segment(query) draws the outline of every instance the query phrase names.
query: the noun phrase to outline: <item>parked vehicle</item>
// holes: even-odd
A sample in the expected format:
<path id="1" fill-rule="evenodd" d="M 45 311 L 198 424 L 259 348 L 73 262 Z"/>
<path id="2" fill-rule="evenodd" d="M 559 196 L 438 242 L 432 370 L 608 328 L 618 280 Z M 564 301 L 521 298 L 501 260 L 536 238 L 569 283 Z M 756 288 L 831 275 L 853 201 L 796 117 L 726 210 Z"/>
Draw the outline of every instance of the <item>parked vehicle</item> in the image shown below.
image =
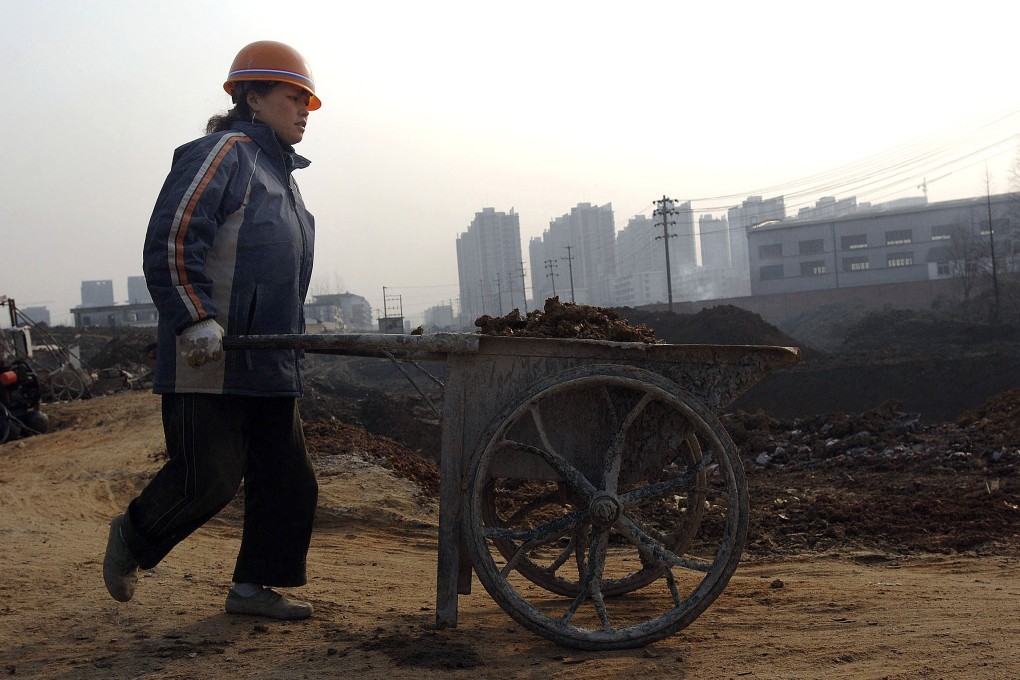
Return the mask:
<path id="1" fill-rule="evenodd" d="M 43 433 L 48 430 L 48 417 L 40 409 L 41 396 L 40 381 L 31 366 L 24 360 L 13 361 L 0 361 L 0 444 L 24 436 Z"/>
<path id="2" fill-rule="evenodd" d="M 0 337 L 0 444 L 19 437 L 47 432 L 49 423 L 48 418 L 40 407 L 42 392 L 40 380 L 30 362 L 33 350 L 30 328 L 17 326 L 18 318 L 14 300 L 0 294 L 0 306 L 9 307 L 12 328 L 4 329 Z"/>

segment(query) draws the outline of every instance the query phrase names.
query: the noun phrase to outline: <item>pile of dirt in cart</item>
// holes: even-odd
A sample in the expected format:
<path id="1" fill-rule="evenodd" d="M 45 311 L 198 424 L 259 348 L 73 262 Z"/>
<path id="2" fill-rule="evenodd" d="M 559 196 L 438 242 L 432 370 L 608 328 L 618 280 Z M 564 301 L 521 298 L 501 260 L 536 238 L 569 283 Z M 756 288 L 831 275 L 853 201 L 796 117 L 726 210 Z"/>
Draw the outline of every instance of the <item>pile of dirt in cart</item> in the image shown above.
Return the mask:
<path id="1" fill-rule="evenodd" d="M 656 339 L 654 331 L 642 323 L 634 326 L 613 310 L 581 304 L 562 303 L 557 296 L 546 300 L 543 310 L 534 310 L 527 313 L 526 317 L 522 317 L 517 309 L 502 317 L 481 316 L 475 322 L 480 334 L 486 335 L 543 338 L 563 338 L 604 340 L 618 342 L 631 342 L 654 343 L 663 341 Z"/>

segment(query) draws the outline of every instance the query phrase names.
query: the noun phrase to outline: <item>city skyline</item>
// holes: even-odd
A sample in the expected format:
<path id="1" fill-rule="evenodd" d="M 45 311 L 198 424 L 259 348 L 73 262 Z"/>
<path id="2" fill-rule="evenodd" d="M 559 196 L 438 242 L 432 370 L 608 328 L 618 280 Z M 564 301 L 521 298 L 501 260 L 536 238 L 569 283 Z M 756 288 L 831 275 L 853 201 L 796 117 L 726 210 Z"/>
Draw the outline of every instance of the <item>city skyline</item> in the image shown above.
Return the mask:
<path id="1" fill-rule="evenodd" d="M 484 315 L 502 316 L 515 309 L 524 313 L 541 308 L 547 298 L 557 296 L 564 302 L 575 302 L 575 277 L 572 260 L 577 260 L 576 303 L 608 307 L 636 307 L 666 304 L 668 290 L 670 304 L 735 299 L 761 294 L 761 286 L 786 277 L 769 273 L 783 265 L 759 263 L 762 258 L 776 260 L 772 250 L 793 257 L 793 265 L 801 268 L 800 275 L 834 274 L 839 282 L 838 263 L 815 259 L 833 256 L 841 248 L 853 256 L 842 263 L 848 273 L 871 269 L 861 249 L 871 244 L 860 225 L 886 229 L 873 240 L 899 246 L 894 267 L 923 263 L 927 271 L 906 274 L 908 280 L 952 278 L 952 255 L 941 241 L 952 237 L 953 225 L 978 230 L 987 208 L 1006 221 L 995 229 L 1001 238 L 1003 265 L 1015 267 L 1015 207 L 1020 201 L 1020 192 L 929 203 L 926 198 L 896 200 L 881 205 L 821 198 L 814 207 L 788 216 L 783 197 L 749 197 L 719 218 L 702 216 L 694 232 L 689 203 L 678 204 L 666 197 L 657 201 L 656 220 L 638 215 L 606 242 L 604 235 L 613 231 L 614 217 L 611 205 L 595 206 L 583 202 L 550 224 L 550 229 L 529 242 L 533 260 L 564 249 L 569 256 L 544 260 L 548 274 L 534 278 L 532 294 L 513 290 L 518 278 L 523 290 L 527 277 L 520 266 L 522 247 L 518 215 L 487 207 L 476 213 L 470 227 L 456 239 L 461 297 L 440 300 L 426 308 L 419 317 L 405 315 L 400 294 L 386 294 L 387 308 L 371 310 L 375 318 L 356 323 L 349 330 L 377 330 L 375 321 L 386 315 L 402 318 L 405 331 L 422 324 L 427 330 L 471 330 L 474 319 Z M 821 238 L 798 242 L 792 253 L 778 245 L 761 246 L 760 234 L 781 232 L 795 235 L 807 229 L 829 234 L 849 227 L 855 233 L 827 251 Z M 119 305 L 128 319 L 133 309 L 113 300 L 113 280 L 81 281 L 81 304 L 74 312 Z M 312 318 L 333 298 L 364 298 L 356 292 L 338 294 L 321 291 L 311 293 L 307 302 Z M 128 277 L 127 286 L 139 298 L 130 302 L 135 305 L 147 298 L 142 277 Z M 569 264 L 570 288 L 555 289 L 555 266 Z M 793 272 L 792 292 L 816 286 L 819 279 L 802 283 Z M 669 256 L 665 257 L 661 246 L 651 244 L 669 234 Z M 900 243 L 923 249 L 919 260 Z M 915 236 L 913 229 L 887 229 L 908 223 L 921 228 Z M 32 307 L 32 311 L 50 316 L 47 307 Z M 355 321 L 341 313 L 346 323 Z"/>

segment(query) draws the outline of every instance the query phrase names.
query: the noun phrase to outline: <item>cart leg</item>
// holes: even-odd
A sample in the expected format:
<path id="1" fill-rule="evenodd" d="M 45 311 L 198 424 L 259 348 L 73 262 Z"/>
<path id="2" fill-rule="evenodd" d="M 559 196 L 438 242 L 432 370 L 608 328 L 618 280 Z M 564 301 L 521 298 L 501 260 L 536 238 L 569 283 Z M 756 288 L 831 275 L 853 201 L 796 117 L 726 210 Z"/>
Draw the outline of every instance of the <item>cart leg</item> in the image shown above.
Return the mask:
<path id="1" fill-rule="evenodd" d="M 462 590 L 463 573 L 461 555 L 467 556 L 467 552 L 461 550 L 461 491 L 460 487 L 461 471 L 451 460 L 453 456 L 444 455 L 441 462 L 439 529 L 437 576 L 436 623 L 439 628 L 455 627 L 457 622 L 458 592 L 469 592 L 470 582 L 470 562 L 467 575 L 468 591 Z"/>

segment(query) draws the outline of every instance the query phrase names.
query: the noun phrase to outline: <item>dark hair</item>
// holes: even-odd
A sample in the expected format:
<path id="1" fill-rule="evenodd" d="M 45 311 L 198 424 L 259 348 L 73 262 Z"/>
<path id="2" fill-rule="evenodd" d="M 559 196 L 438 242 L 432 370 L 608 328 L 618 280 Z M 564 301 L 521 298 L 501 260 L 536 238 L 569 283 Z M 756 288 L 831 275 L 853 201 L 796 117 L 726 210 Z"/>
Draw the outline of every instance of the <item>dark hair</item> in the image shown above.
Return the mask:
<path id="1" fill-rule="evenodd" d="M 242 81 L 236 83 L 232 95 L 234 107 L 222 114 L 214 115 L 207 121 L 206 134 L 230 130 L 234 121 L 252 121 L 253 115 L 247 101 L 247 93 L 253 92 L 264 96 L 280 83 L 276 81 Z"/>

